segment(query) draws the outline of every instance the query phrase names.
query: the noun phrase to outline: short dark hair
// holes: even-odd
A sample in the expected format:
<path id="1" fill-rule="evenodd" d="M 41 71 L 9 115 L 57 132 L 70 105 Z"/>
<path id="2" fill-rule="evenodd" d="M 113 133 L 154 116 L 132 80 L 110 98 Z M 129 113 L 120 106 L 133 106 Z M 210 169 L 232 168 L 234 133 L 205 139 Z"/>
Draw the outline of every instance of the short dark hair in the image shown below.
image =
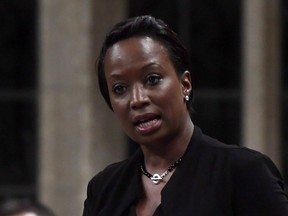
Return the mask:
<path id="1" fill-rule="evenodd" d="M 44 205 L 39 203 L 40 202 L 33 201 L 26 199 L 14 199 L 12 200 L 8 200 L 1 203 L 0 204 L 0 215 L 3 216 L 11 216 L 17 214 L 23 213 L 27 213 L 29 212 L 34 213 L 38 216 L 55 216 L 53 212 L 45 206 Z"/>
<path id="2" fill-rule="evenodd" d="M 127 19 L 116 24 L 107 35 L 103 43 L 98 60 L 98 80 L 99 86 L 101 93 L 109 107 L 112 109 L 109 94 L 107 83 L 105 75 L 104 66 L 105 56 L 108 49 L 116 43 L 123 40 L 133 37 L 147 36 L 154 39 L 158 41 L 166 47 L 168 54 L 173 65 L 176 71 L 179 76 L 183 74 L 186 70 L 190 71 L 189 56 L 187 51 L 178 36 L 165 22 L 160 19 L 157 19 L 149 15 L 145 15 L 143 16 L 139 16 Z M 187 105 L 190 112 L 192 109 L 192 105 L 191 108 L 188 102 Z M 191 91 L 190 98 L 191 103 L 193 95 Z"/>

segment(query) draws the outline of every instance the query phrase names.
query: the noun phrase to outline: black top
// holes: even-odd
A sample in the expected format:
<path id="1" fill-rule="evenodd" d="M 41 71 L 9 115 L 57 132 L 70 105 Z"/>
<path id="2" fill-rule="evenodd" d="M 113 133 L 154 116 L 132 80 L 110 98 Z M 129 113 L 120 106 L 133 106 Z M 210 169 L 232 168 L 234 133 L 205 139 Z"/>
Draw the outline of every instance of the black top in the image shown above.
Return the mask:
<path id="1" fill-rule="evenodd" d="M 234 145 L 227 145 L 203 134 L 199 128 L 195 127 L 193 135 L 181 162 L 161 192 L 161 203 L 155 211 L 154 216 L 272 216 L 288 216 L 288 200 L 287 196 L 284 192 L 284 185 L 281 176 L 279 172 L 271 160 L 266 156 L 256 151 Z M 136 216 L 135 209 L 135 204 L 143 192 L 141 180 L 141 173 L 140 166 L 144 156 L 139 149 L 133 156 L 124 161 L 110 165 L 91 180 L 88 185 L 87 198 L 84 204 L 84 209 L 83 216 Z"/>

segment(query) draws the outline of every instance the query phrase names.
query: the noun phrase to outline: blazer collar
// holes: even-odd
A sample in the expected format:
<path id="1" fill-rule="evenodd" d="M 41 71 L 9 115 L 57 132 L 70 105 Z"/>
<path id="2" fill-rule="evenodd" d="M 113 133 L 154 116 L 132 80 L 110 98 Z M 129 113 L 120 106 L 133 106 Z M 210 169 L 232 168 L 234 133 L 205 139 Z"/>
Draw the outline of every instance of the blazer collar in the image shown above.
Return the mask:
<path id="1" fill-rule="evenodd" d="M 188 175 L 193 179 L 196 177 L 196 173 L 198 165 L 199 158 L 200 156 L 199 147 L 201 143 L 202 137 L 202 133 L 201 129 L 195 126 L 194 131 L 188 146 L 184 154 L 181 162 L 162 191 L 161 196 L 162 197 L 161 204 L 161 209 L 162 213 L 166 216 L 179 215 L 179 208 L 181 208 L 181 203 L 185 202 L 185 196 L 187 199 L 187 195 L 185 192 L 187 191 L 187 187 L 193 187 L 193 183 L 190 179 L 185 177 Z"/>

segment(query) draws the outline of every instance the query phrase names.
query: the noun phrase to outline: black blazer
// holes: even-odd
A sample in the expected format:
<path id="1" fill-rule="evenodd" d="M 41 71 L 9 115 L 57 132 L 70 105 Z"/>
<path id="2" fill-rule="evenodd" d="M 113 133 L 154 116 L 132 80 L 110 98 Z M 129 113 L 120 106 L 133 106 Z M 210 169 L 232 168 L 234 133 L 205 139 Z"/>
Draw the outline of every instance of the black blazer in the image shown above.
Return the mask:
<path id="1" fill-rule="evenodd" d="M 258 152 L 242 147 L 224 144 L 203 134 L 199 128 L 195 127 L 193 135 L 181 162 L 167 184 L 164 187 L 161 194 L 161 204 L 155 211 L 154 216 L 288 216 L 288 200 L 287 196 L 284 192 L 284 185 L 280 173 L 269 158 Z M 142 151 L 138 150 L 133 156 L 126 160 L 109 166 L 97 175 L 89 182 L 87 192 L 87 199 L 85 200 L 83 216 L 122 216 L 135 215 L 135 204 L 143 192 L 141 184 L 141 176 L 140 165 L 143 159 Z"/>

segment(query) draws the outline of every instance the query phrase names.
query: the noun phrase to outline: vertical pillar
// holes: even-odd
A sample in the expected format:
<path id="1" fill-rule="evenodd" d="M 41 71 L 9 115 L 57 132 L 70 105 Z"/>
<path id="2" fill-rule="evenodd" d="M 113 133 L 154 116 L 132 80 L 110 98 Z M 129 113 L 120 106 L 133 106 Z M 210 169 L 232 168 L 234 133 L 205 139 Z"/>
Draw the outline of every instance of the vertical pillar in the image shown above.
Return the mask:
<path id="1" fill-rule="evenodd" d="M 125 158 L 125 151 L 123 135 L 117 124 L 112 123 L 114 115 L 108 109 L 99 95 L 95 78 L 94 63 L 101 42 L 107 30 L 116 20 L 122 19 L 125 13 L 125 1 L 84 1 L 72 0 L 68 2 L 63 0 L 41 0 L 39 3 L 40 7 L 39 40 L 40 53 L 39 96 L 39 111 L 40 115 L 39 124 L 39 197 L 41 201 L 55 211 L 57 215 L 68 216 L 78 216 L 82 214 L 84 200 L 86 196 L 86 187 L 89 179 L 107 164 Z"/>
<path id="2" fill-rule="evenodd" d="M 280 12 L 280 0 L 244 0 L 243 5 L 243 84 L 243 144 L 266 154 L 271 157 L 274 162 L 280 167 L 280 99 L 279 95 L 280 91 Z"/>

